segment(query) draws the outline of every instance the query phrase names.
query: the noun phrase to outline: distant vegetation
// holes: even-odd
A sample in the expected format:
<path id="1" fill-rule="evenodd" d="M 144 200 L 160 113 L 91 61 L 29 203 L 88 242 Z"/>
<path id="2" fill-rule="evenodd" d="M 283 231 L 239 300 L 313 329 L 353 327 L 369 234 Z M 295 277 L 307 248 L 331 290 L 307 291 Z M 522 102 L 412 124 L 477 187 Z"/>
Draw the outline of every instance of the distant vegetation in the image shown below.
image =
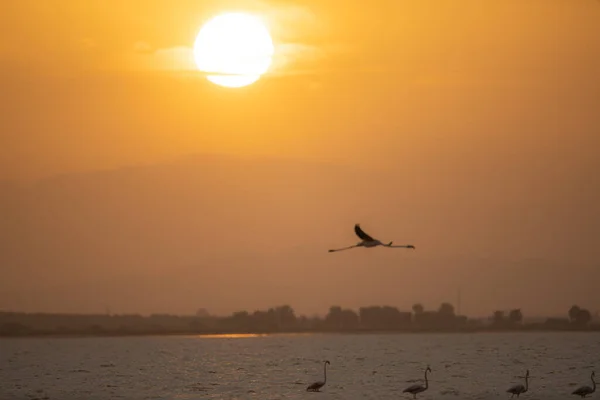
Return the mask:
<path id="1" fill-rule="evenodd" d="M 333 305 L 324 318 L 316 317 L 297 316 L 292 308 L 287 305 L 252 312 L 240 311 L 228 316 L 213 316 L 201 308 L 195 316 L 183 316 L 163 314 L 154 314 L 149 316 L 133 315 L 95 315 L 0 312 L 0 336 L 75 335 L 133 335 L 156 334 L 194 334 L 324 332 L 466 332 L 513 330 L 527 331 L 552 330 L 600 330 L 600 324 L 592 324 L 592 316 L 589 311 L 576 305 L 572 306 L 564 318 L 549 318 L 542 322 L 524 323 L 522 310 L 495 311 L 489 319 L 472 319 L 456 314 L 453 305 L 444 302 L 437 310 L 427 310 L 420 304 L 415 304 L 410 311 L 400 311 L 397 307 L 385 306 L 361 307 L 358 312 Z"/>

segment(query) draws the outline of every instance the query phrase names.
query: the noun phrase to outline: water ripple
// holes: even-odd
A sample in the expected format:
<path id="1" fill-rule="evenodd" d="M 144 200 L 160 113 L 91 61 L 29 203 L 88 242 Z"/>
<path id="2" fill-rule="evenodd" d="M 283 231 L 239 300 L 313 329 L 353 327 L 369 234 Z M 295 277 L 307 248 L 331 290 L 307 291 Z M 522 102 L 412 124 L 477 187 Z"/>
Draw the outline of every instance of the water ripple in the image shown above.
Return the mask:
<path id="1" fill-rule="evenodd" d="M 368 335 L 261 335 L 222 338 L 180 337 L 34 339 L 0 339 L 0 398 L 20 400 L 75 399 L 103 400 L 109 398 L 167 400 L 226 399 L 306 399 L 316 395 L 305 391 L 307 385 L 323 378 L 323 360 L 330 360 L 327 384 L 315 400 L 388 399 L 411 398 L 401 390 L 414 383 L 423 381 L 423 369 L 429 364 L 433 370 L 429 377 L 429 390 L 418 396 L 424 400 L 436 398 L 459 399 L 506 399 L 506 388 L 521 381 L 526 369 L 531 371 L 529 399 L 549 400 L 569 398 L 574 387 L 590 384 L 589 375 L 594 368 L 600 370 L 600 342 L 597 334 L 567 333 L 494 334 Z"/>

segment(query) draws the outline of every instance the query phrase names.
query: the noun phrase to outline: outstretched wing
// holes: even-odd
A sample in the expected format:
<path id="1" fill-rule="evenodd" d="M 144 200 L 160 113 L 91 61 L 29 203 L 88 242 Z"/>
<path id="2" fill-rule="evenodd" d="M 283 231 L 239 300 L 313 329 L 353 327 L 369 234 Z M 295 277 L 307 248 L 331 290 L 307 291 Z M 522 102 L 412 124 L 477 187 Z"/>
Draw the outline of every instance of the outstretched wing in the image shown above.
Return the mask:
<path id="1" fill-rule="evenodd" d="M 367 234 L 361 229 L 359 224 L 355 224 L 355 225 L 354 229 L 357 236 L 361 239 L 365 241 L 373 241 L 374 239 L 372 237 Z"/>

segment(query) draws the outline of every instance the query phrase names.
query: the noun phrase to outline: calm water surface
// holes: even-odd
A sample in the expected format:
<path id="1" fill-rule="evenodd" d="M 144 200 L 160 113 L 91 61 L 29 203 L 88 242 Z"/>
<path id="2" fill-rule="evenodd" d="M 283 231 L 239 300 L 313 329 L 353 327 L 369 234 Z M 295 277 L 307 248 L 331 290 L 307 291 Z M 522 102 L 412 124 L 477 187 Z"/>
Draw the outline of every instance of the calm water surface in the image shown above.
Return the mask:
<path id="1" fill-rule="evenodd" d="M 590 384 L 589 375 L 594 367 L 600 372 L 600 335 L 596 333 L 482 333 L 476 334 L 292 335 L 276 335 L 252 337 L 158 337 L 34 339 L 0 339 L 0 399 L 99 399 L 349 399 L 394 399 L 411 397 L 401 391 L 423 376 L 423 369 L 429 364 L 432 369 L 429 390 L 417 397 L 425 399 L 501 399 L 510 397 L 505 391 L 512 384 L 519 383 L 527 368 L 531 369 L 530 390 L 520 398 L 545 400 L 573 398 L 569 393 L 582 384 Z M 322 360 L 331 360 L 327 384 L 321 393 L 309 393 L 305 391 L 307 385 L 323 378 Z"/>

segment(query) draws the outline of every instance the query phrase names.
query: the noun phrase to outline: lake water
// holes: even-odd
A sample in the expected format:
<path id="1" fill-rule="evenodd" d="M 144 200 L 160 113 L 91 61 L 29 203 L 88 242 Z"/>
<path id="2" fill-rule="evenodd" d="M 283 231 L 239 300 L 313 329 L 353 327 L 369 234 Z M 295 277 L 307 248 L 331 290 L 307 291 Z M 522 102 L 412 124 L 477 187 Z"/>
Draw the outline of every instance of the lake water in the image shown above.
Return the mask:
<path id="1" fill-rule="evenodd" d="M 34 399 L 85 400 L 132 399 L 386 399 L 412 398 L 403 389 L 422 377 L 427 364 L 432 368 L 429 390 L 417 396 L 424 399 L 502 399 L 511 397 L 505 390 L 513 384 L 520 383 L 527 367 L 531 371 L 530 390 L 520 398 L 544 400 L 574 398 L 569 393 L 582 384 L 590 385 L 589 376 L 594 367 L 600 372 L 600 333 L 481 333 L 477 334 L 380 334 L 343 335 L 335 334 L 277 335 L 250 337 L 164 337 L 0 339 L 0 400 Z M 306 385 L 323 378 L 323 363 L 326 359 L 332 361 L 328 371 L 328 381 L 321 393 L 306 393 Z"/>

